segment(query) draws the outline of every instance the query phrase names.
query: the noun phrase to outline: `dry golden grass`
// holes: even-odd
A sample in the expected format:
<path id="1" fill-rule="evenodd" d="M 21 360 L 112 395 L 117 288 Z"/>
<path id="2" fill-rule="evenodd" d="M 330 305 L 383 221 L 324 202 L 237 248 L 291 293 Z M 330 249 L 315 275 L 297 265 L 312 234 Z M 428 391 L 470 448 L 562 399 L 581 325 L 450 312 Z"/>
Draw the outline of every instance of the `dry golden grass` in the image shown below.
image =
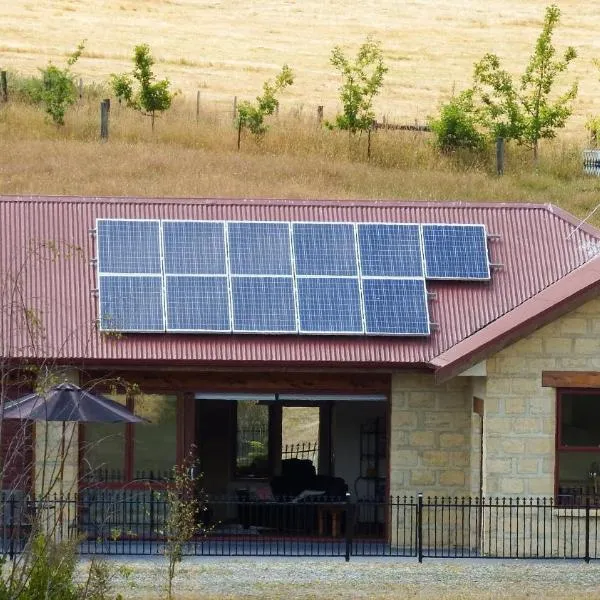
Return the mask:
<path id="1" fill-rule="evenodd" d="M 431 146 L 428 134 L 379 131 L 372 136 L 372 160 L 366 160 L 366 138 L 350 143 L 347 135 L 318 128 L 314 118 L 297 111 L 285 112 L 271 121 L 271 128 L 261 142 L 244 135 L 241 152 L 236 150 L 236 132 L 229 114 L 204 111 L 196 123 L 195 106 L 179 98 L 172 110 L 158 121 L 154 135 L 147 119 L 117 104 L 112 108 L 110 141 L 99 143 L 98 102 L 80 104 L 67 114 L 67 126 L 58 129 L 46 121 L 40 109 L 15 103 L 0 106 L 0 194 L 16 194 L 245 197 L 448 200 L 553 202 L 583 217 L 597 204 L 600 179 L 581 175 L 581 146 L 572 140 L 543 144 L 539 167 L 534 171 L 529 154 L 517 147 L 508 147 L 505 176 L 499 179 L 494 173 L 493 157 L 442 156 Z"/>
<path id="2" fill-rule="evenodd" d="M 366 161 L 366 139 L 349 146 L 347 135 L 329 132 L 315 125 L 315 107 L 323 103 L 326 117 L 336 110 L 338 80 L 329 63 L 330 48 L 339 43 L 354 49 L 371 33 L 382 42 L 390 70 L 376 110 L 396 121 L 423 121 L 453 90 L 469 83 L 472 64 L 487 51 L 496 51 L 520 72 L 539 32 L 546 2 L 510 0 L 497 6 L 470 0 L 415 0 L 403 3 L 341 0 L 268 1 L 254 3 L 184 0 L 115 1 L 111 0 L 14 0 L 0 3 L 0 67 L 32 74 L 49 59 L 61 63 L 81 39 L 87 38 L 86 51 L 76 68 L 88 84 L 102 84 L 110 73 L 131 69 L 130 56 L 134 44 L 149 42 L 157 59 L 156 72 L 171 79 L 183 92 L 152 134 L 147 120 L 113 103 L 110 142 L 99 144 L 97 97 L 67 113 L 67 126 L 58 130 L 46 121 L 41 110 L 16 104 L 0 105 L 0 193 L 147 196 L 198 196 L 510 201 L 555 202 L 583 218 L 597 203 L 600 180 L 582 176 L 580 153 L 586 142 L 582 123 L 588 114 L 598 113 L 600 82 L 591 62 L 598 52 L 596 35 L 600 18 L 594 2 L 562 1 L 563 21 L 556 35 L 557 46 L 576 45 L 580 54 L 572 74 L 581 79 L 581 92 L 567 133 L 561 133 L 559 141 L 543 145 L 541 161 L 536 172 L 523 149 L 508 148 L 506 176 L 495 177 L 492 157 L 442 156 L 431 147 L 426 134 L 379 132 L 373 136 L 373 159 Z M 232 97 L 251 98 L 285 61 L 298 73 L 295 85 L 284 94 L 281 114 L 260 144 L 246 136 L 238 153 L 232 119 Z M 196 123 L 195 95 L 201 89 L 201 116 Z"/>
<path id="3" fill-rule="evenodd" d="M 317 105 L 324 105 L 326 116 L 336 111 L 338 79 L 328 61 L 332 47 L 338 43 L 354 51 L 369 33 L 382 42 L 389 70 L 383 91 L 376 103 L 377 112 L 402 121 L 424 120 L 453 91 L 469 84 L 473 65 L 485 52 L 495 52 L 504 58 L 507 68 L 521 73 L 540 30 L 544 9 L 551 0 L 508 0 L 498 3 L 464 0 L 415 0 L 399 3 L 389 0 L 264 0 L 260 2 L 177 0 L 5 0 L 0 3 L 0 67 L 32 74 L 49 59 L 60 64 L 81 39 L 87 38 L 86 50 L 76 69 L 86 81 L 103 81 L 112 73 L 131 69 L 130 59 L 134 45 L 144 42 L 149 43 L 157 60 L 156 72 L 171 79 L 187 99 L 195 99 L 197 90 L 201 90 L 203 104 L 210 109 L 228 110 L 234 96 L 253 99 L 265 79 L 272 76 L 285 63 L 290 63 L 297 75 L 296 82 L 282 100 L 287 108 L 302 106 L 313 115 Z M 586 116 L 600 113 L 600 80 L 591 60 L 600 56 L 597 43 L 600 17 L 596 2 L 589 0 L 563 0 L 559 3 L 564 16 L 554 39 L 559 50 L 572 43 L 580 53 L 569 76 L 580 80 L 580 93 L 569 129 L 581 137 Z"/>

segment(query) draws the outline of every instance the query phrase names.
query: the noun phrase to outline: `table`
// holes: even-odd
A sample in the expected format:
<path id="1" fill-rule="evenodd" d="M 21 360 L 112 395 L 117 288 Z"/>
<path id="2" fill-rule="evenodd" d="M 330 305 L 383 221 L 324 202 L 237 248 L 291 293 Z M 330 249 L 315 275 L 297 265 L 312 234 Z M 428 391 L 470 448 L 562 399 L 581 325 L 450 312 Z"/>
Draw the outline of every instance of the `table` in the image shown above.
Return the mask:
<path id="1" fill-rule="evenodd" d="M 339 537 L 341 534 L 341 518 L 346 510 L 347 504 L 333 504 L 319 504 L 317 510 L 318 532 L 319 536 L 323 536 L 327 534 L 326 531 L 328 518 L 330 518 L 331 524 L 331 537 Z"/>

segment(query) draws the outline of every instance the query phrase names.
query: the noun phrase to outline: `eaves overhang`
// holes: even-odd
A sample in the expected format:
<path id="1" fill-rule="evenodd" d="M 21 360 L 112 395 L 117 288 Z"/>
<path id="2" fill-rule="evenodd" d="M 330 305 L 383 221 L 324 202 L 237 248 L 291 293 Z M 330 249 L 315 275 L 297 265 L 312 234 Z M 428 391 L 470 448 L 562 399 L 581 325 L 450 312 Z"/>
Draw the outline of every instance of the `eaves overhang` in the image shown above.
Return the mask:
<path id="1" fill-rule="evenodd" d="M 430 361 L 430 365 L 435 371 L 436 382 L 442 383 L 458 375 L 473 365 L 489 357 L 544 325 L 567 313 L 599 295 L 600 291 L 600 257 L 595 257 L 517 307 L 453 346 Z"/>

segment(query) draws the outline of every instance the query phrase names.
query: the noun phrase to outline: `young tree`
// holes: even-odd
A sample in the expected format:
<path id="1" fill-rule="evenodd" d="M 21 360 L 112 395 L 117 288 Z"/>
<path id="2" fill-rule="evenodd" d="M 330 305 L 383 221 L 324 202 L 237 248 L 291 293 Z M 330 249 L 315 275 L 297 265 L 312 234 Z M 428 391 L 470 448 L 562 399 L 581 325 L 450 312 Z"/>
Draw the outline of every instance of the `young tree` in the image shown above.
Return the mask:
<path id="1" fill-rule="evenodd" d="M 165 554 L 168 563 L 167 576 L 167 600 L 173 599 L 173 581 L 176 574 L 177 565 L 182 561 L 186 544 L 197 534 L 205 534 L 208 530 L 203 521 L 207 509 L 206 502 L 206 495 L 199 485 L 194 473 L 200 469 L 195 455 L 195 449 L 192 448 L 181 465 L 175 465 L 172 470 L 172 478 L 171 483 L 162 494 L 158 494 L 166 501 L 167 509 L 164 523 L 159 532 L 165 539 Z"/>
<path id="2" fill-rule="evenodd" d="M 388 69 L 384 64 L 382 51 L 378 43 L 369 38 L 361 46 L 354 61 L 350 60 L 338 45 L 333 49 L 330 62 L 340 73 L 342 78 L 342 84 L 340 88 L 340 94 L 343 112 L 337 115 L 333 123 L 327 122 L 326 127 L 349 131 L 351 135 L 369 130 L 373 123 L 375 117 L 372 107 L 374 97 L 380 92 L 383 82 L 383 78 Z"/>
<path id="3" fill-rule="evenodd" d="M 255 104 L 247 101 L 241 102 L 238 106 L 237 111 L 238 143 L 238 150 L 240 146 L 241 131 L 245 128 L 258 137 L 262 135 L 267 131 L 267 127 L 264 123 L 265 117 L 272 115 L 279 106 L 279 101 L 276 96 L 287 87 L 293 84 L 294 78 L 293 71 L 285 64 L 273 83 L 269 80 L 263 84 L 263 95 L 257 96 Z"/>
<path id="4" fill-rule="evenodd" d="M 561 58 L 557 59 L 552 37 L 560 17 L 560 9 L 555 5 L 550 5 L 546 10 L 542 31 L 536 42 L 535 48 L 524 73 L 518 83 L 514 82 L 511 75 L 501 67 L 500 59 L 495 54 L 488 54 L 476 65 L 474 74 L 475 90 L 481 102 L 479 112 L 482 123 L 491 135 L 512 139 L 532 149 L 534 160 L 537 161 L 539 140 L 556 137 L 556 129 L 563 128 L 572 111 L 572 103 L 577 93 L 577 83 L 572 84 L 563 94 L 553 98 L 553 94 L 557 77 L 567 70 L 568 66 L 576 56 L 575 48 L 569 46 Z"/>
<path id="5" fill-rule="evenodd" d="M 133 56 L 134 66 L 131 76 L 127 74 L 111 74 L 111 85 L 117 98 L 126 102 L 127 106 L 151 118 L 151 126 L 153 131 L 157 112 L 162 112 L 170 108 L 174 95 L 169 89 L 170 83 L 168 79 L 157 81 L 151 67 L 155 62 L 150 53 L 150 48 L 146 43 L 135 47 Z M 134 90 L 134 80 L 138 82 L 138 90 Z"/>
<path id="6" fill-rule="evenodd" d="M 40 70 L 42 79 L 35 79 L 28 92 L 32 100 L 43 105 L 47 114 L 57 126 L 63 126 L 65 114 L 68 107 L 74 104 L 77 98 L 77 89 L 74 81 L 75 77 L 70 68 L 77 62 L 84 49 L 85 39 L 77 47 L 67 60 L 67 65 L 63 68 L 59 68 L 50 62 L 46 68 Z"/>

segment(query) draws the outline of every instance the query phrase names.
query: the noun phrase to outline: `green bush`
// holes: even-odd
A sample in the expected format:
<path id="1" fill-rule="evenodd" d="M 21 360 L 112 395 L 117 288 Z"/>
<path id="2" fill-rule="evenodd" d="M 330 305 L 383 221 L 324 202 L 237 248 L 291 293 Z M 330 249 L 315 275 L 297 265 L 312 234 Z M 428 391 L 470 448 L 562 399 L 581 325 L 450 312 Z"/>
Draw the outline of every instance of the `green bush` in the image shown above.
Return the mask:
<path id="1" fill-rule="evenodd" d="M 4 572 L 7 565 L 7 557 L 3 556 L 0 560 L 0 600 L 78 600 L 80 596 L 80 590 L 74 581 L 74 575 L 77 558 L 77 541 L 54 543 L 45 536 L 40 534 L 31 539 L 31 546 L 21 558 L 22 564 L 16 569 L 12 568 L 8 578 Z"/>
<path id="2" fill-rule="evenodd" d="M 9 93 L 9 97 L 11 101 L 21 102 L 27 104 L 32 104 L 36 105 L 41 104 L 41 101 L 43 88 L 41 79 L 37 77 L 24 75 L 16 72 L 9 71 L 7 75 Z"/>
<path id="3" fill-rule="evenodd" d="M 473 107 L 472 90 L 466 90 L 442 106 L 438 118 L 429 118 L 429 124 L 434 135 L 434 142 L 437 147 L 444 152 L 451 152 L 463 148 L 480 151 L 485 148 L 485 137 L 478 131 L 476 116 Z"/>

